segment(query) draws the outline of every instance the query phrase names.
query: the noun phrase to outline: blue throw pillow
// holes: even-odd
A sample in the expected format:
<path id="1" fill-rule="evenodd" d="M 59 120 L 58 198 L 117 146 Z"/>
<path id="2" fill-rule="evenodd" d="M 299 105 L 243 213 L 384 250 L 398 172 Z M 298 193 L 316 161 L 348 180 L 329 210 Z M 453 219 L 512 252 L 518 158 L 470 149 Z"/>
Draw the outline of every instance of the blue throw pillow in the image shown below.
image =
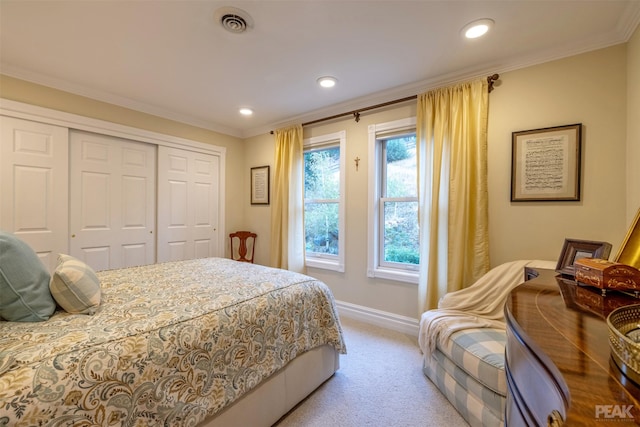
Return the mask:
<path id="1" fill-rule="evenodd" d="M 0 318 L 9 321 L 35 322 L 48 320 L 57 307 L 49 289 L 50 275 L 44 265 L 33 250 L 25 243 L 11 234 L 0 230 Z"/>

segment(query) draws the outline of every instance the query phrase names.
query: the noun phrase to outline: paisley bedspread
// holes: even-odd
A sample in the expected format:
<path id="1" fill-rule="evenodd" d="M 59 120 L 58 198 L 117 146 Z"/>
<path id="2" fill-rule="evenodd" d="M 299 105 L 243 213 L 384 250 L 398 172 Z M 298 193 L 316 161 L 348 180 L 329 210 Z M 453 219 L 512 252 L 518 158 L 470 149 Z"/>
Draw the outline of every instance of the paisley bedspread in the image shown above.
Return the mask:
<path id="1" fill-rule="evenodd" d="M 342 353 L 346 351 L 333 297 L 326 285 L 310 277 L 282 270 L 218 258 L 209 258 L 98 272 L 102 290 L 102 302 L 96 315 L 75 315 L 59 310 L 48 321 L 36 323 L 0 322 L 0 426 L 194 426 L 208 416 L 216 414 L 300 354 L 323 344 L 329 344 Z"/>

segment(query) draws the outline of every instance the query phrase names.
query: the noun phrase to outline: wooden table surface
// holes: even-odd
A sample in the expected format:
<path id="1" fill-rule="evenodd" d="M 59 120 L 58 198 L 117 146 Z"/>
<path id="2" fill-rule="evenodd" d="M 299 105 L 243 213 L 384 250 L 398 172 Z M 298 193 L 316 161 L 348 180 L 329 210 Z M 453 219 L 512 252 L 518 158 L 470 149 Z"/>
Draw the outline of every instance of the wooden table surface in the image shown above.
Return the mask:
<path id="1" fill-rule="evenodd" d="M 543 359 L 553 363 L 566 383 L 571 397 L 565 421 L 567 426 L 640 425 L 640 388 L 620 371 L 611 357 L 606 316 L 616 307 L 632 304 L 640 304 L 639 299 L 616 293 L 609 293 L 606 297 L 602 297 L 599 290 L 576 285 L 575 281 L 563 279 L 552 270 L 539 270 L 539 276 L 520 285 L 509 296 L 505 310 L 518 324 L 520 337 Z M 630 419 L 624 411 L 629 411 L 635 419 Z"/>

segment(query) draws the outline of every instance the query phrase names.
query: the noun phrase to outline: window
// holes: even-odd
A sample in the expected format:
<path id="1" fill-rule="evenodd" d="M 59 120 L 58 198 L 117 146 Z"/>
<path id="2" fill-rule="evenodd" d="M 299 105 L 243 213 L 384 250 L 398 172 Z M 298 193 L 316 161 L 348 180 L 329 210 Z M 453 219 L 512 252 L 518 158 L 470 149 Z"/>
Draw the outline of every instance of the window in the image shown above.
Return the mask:
<path id="1" fill-rule="evenodd" d="M 415 118 L 369 126 L 369 179 L 371 184 L 369 194 L 369 238 L 368 265 L 368 276 L 417 283 L 419 266 L 419 236 Z"/>
<path id="2" fill-rule="evenodd" d="M 344 160 L 343 156 L 346 131 L 312 138 L 304 141 L 304 216 L 305 238 L 305 260 L 307 266 L 334 270 L 344 272 Z"/>

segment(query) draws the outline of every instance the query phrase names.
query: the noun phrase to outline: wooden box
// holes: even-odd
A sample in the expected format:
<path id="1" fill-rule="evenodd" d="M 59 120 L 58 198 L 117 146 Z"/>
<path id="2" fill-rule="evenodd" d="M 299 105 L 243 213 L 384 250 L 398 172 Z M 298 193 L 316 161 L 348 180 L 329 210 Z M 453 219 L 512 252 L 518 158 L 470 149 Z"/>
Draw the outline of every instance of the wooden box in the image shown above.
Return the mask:
<path id="1" fill-rule="evenodd" d="M 601 259 L 589 258 L 583 258 L 575 261 L 575 280 L 582 284 L 599 288 L 603 290 L 603 295 L 608 290 L 635 291 L 640 292 L 640 270 L 624 264 L 609 261 Z"/>
<path id="2" fill-rule="evenodd" d="M 614 310 L 620 307 L 640 303 L 638 299 L 623 293 L 617 292 L 613 292 L 603 296 L 601 291 L 595 287 L 578 284 L 574 281 L 561 278 L 557 278 L 558 282 L 565 305 L 570 309 L 578 311 L 590 312 L 605 320 L 609 314 Z"/>
<path id="3" fill-rule="evenodd" d="M 632 297 L 621 293 L 614 293 L 604 296 L 595 289 L 591 287 L 574 286 L 576 290 L 575 298 L 575 303 L 584 310 L 594 313 L 604 319 L 614 310 L 620 307 L 639 303 L 638 299 Z"/>

